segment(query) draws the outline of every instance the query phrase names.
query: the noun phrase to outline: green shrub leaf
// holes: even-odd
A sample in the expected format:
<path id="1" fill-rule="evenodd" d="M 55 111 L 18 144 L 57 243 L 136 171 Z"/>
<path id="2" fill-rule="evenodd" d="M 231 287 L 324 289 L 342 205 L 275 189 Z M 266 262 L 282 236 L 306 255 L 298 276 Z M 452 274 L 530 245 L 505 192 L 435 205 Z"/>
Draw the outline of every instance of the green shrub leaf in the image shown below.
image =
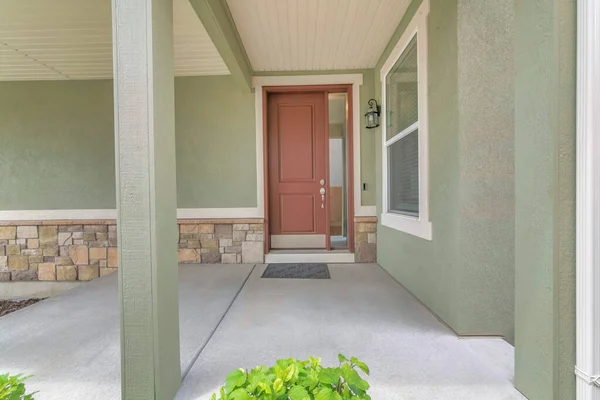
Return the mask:
<path id="1" fill-rule="evenodd" d="M 247 377 L 245 371 L 241 369 L 237 369 L 239 370 L 235 370 L 228 375 L 226 379 L 226 393 L 232 393 L 234 389 L 243 385 L 246 381 Z"/>
<path id="2" fill-rule="evenodd" d="M 325 368 L 320 371 L 319 376 L 319 381 L 326 384 L 337 385 L 339 381 L 341 374 L 341 370 L 338 368 Z"/>
<path id="3" fill-rule="evenodd" d="M 241 388 L 239 388 L 235 390 L 229 395 L 229 399 L 234 400 L 250 400 L 251 398 L 246 390 Z"/>
<path id="4" fill-rule="evenodd" d="M 367 375 L 371 374 L 370 373 L 368 366 L 364 363 L 357 360 L 354 364 L 363 372 Z"/>
<path id="5" fill-rule="evenodd" d="M 317 394 L 315 397 L 315 400 L 331 400 L 333 392 L 334 391 L 330 388 L 322 388 Z"/>
<path id="6" fill-rule="evenodd" d="M 290 400 L 310 400 L 310 397 L 308 393 L 304 387 L 295 385 L 297 386 L 295 386 L 291 387 L 287 394 Z"/>
<path id="7" fill-rule="evenodd" d="M 338 359 L 340 363 L 342 363 L 348 360 L 346 358 L 344 355 L 340 354 L 338 354 Z"/>

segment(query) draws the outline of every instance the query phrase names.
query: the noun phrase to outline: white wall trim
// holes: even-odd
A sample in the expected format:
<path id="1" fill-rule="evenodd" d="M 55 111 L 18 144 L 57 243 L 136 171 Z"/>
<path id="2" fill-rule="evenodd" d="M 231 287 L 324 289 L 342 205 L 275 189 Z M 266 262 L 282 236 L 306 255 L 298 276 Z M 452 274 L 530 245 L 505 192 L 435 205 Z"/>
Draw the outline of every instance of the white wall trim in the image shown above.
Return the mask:
<path id="1" fill-rule="evenodd" d="M 33 221 L 56 220 L 115 220 L 117 217 L 116 209 L 79 209 L 77 210 L 16 210 L 0 211 L 0 221 Z"/>
<path id="2" fill-rule="evenodd" d="M 354 216 L 376 216 L 376 206 L 362 206 L 362 184 L 360 155 L 361 149 L 360 145 L 361 133 L 360 98 L 360 86 L 363 82 L 363 74 L 332 74 L 330 75 L 273 76 L 259 76 L 253 78 L 253 85 L 255 89 L 256 146 L 257 164 L 257 202 L 259 209 L 264 210 L 264 181 L 263 146 L 263 87 L 272 86 L 300 86 L 317 85 L 352 84 L 353 109 L 352 113 L 353 125 L 354 202 Z"/>
<path id="3" fill-rule="evenodd" d="M 259 76 L 253 77 L 253 87 L 257 88 L 267 86 L 290 86 L 313 85 L 351 84 L 359 86 L 363 84 L 363 74 L 330 74 L 328 75 L 307 75 L 285 76 Z"/>
<path id="4" fill-rule="evenodd" d="M 577 165 L 576 270 L 576 317 L 577 321 L 576 334 L 576 388 L 578 400 L 600 400 L 600 40 L 600 2 L 596 0 L 578 0 L 578 34 L 577 133 Z"/>
<path id="5" fill-rule="evenodd" d="M 114 220 L 118 217 L 115 209 L 80 209 L 78 210 L 20 210 L 0 211 L 0 221 L 33 221 L 56 220 Z M 256 208 L 211 208 L 177 209 L 177 219 L 217 219 L 254 218 L 263 218 L 262 209 Z"/>
<path id="6" fill-rule="evenodd" d="M 432 240 L 432 225 L 429 214 L 429 161 L 428 138 L 428 37 L 427 28 L 427 16 L 429 12 L 429 0 L 424 0 L 384 64 L 380 72 L 382 91 L 382 110 L 381 123 L 382 145 L 382 205 L 381 224 L 388 227 L 428 240 Z M 386 76 L 400 57 L 413 38 L 418 33 L 417 49 L 418 53 L 418 87 L 419 99 L 418 122 L 397 135 L 393 139 L 387 140 L 386 135 Z M 388 146 L 407 133 L 412 132 L 418 127 L 419 177 L 419 217 L 415 218 L 389 212 L 388 201 Z"/>

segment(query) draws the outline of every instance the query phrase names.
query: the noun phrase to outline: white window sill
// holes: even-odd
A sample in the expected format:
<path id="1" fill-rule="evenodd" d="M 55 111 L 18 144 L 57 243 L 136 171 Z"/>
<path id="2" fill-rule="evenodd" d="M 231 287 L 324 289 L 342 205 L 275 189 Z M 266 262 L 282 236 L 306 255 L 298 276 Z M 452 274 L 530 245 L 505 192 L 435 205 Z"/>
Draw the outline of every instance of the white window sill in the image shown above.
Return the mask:
<path id="1" fill-rule="evenodd" d="M 426 221 L 411 217 L 390 213 L 383 213 L 381 216 L 381 223 L 382 225 L 399 231 L 431 241 L 432 239 L 432 225 L 430 221 Z"/>

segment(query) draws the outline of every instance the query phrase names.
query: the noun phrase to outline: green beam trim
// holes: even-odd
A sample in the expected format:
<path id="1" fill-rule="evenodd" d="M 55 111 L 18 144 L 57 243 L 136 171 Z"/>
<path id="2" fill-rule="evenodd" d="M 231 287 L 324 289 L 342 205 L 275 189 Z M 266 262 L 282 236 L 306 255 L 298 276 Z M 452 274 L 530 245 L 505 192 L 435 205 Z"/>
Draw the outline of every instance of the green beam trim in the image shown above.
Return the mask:
<path id="1" fill-rule="evenodd" d="M 190 3 L 231 73 L 237 83 L 238 82 L 244 91 L 250 91 L 252 84 L 252 77 L 253 73 L 252 68 L 232 18 L 228 8 L 224 1 L 216 0 L 190 0 Z"/>

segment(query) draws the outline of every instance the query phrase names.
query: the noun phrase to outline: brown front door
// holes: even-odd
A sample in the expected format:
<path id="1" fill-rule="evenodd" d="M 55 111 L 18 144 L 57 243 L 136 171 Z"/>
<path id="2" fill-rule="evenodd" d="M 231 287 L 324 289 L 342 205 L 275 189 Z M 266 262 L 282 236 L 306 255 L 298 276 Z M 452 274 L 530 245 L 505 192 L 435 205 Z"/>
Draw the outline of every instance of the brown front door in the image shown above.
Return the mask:
<path id="1" fill-rule="evenodd" d="M 286 93 L 270 95 L 268 99 L 269 204 L 271 248 L 327 248 L 327 208 L 328 172 L 327 161 L 328 147 L 325 93 Z"/>

